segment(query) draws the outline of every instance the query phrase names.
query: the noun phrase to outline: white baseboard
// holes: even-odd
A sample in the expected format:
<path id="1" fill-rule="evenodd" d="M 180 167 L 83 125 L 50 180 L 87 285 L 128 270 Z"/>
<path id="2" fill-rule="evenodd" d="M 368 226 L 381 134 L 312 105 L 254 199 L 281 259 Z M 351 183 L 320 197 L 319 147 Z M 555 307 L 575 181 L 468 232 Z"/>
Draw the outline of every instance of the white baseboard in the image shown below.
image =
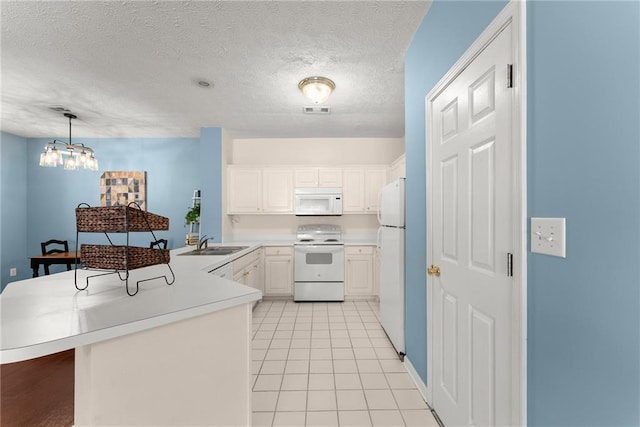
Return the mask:
<path id="1" fill-rule="evenodd" d="M 425 401 L 431 409 L 431 403 L 428 397 L 427 387 L 414 367 L 409 358 L 406 355 L 404 358 L 404 365 L 410 377 L 411 377 L 422 396 Z"/>

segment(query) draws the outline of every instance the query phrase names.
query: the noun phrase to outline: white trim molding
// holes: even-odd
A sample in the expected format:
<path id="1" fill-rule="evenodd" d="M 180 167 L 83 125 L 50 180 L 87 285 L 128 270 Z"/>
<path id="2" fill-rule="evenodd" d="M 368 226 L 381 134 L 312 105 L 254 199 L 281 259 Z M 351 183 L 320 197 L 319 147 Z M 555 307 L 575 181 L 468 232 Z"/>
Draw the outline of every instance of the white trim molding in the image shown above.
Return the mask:
<path id="1" fill-rule="evenodd" d="M 427 387 L 420 376 L 408 357 L 405 355 L 403 363 L 407 372 L 415 384 L 418 390 L 421 394 L 423 398 L 431 408 L 430 397 L 427 392 Z"/>

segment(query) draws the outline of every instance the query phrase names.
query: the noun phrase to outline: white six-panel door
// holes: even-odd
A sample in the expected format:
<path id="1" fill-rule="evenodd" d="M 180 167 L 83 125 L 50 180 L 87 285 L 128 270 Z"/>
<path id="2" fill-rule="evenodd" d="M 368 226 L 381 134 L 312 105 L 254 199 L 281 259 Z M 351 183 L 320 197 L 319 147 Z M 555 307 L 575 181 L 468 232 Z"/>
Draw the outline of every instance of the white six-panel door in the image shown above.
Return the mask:
<path id="1" fill-rule="evenodd" d="M 508 88 L 507 65 L 513 64 L 512 27 L 510 23 L 461 71 L 427 98 L 428 146 L 428 210 L 429 234 L 428 238 L 429 266 L 439 267 L 439 277 L 434 267 L 428 279 L 431 319 L 429 343 L 431 357 L 429 377 L 433 406 L 446 426 L 473 425 L 477 426 L 510 425 L 512 421 L 513 392 L 512 387 L 512 302 L 513 278 L 509 275 L 507 259 L 509 253 L 515 253 L 514 242 L 512 143 L 513 88 Z"/>

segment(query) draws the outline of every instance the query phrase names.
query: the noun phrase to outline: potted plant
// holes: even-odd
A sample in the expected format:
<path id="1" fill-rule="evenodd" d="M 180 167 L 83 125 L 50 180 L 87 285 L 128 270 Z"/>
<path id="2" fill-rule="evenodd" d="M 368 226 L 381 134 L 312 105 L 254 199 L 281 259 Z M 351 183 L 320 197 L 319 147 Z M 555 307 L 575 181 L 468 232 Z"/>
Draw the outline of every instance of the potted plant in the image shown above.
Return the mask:
<path id="1" fill-rule="evenodd" d="M 200 218 L 200 206 L 201 205 L 197 204 L 196 205 L 190 208 L 187 212 L 185 216 L 185 220 L 186 224 L 187 225 L 195 223 L 198 223 Z"/>

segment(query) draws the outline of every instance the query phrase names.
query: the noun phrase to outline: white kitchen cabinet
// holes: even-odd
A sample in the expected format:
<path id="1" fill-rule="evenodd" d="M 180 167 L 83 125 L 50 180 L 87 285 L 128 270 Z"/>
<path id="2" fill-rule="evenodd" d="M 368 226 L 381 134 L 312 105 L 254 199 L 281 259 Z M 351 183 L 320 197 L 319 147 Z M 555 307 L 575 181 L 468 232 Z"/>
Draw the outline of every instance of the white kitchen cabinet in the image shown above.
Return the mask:
<path id="1" fill-rule="evenodd" d="M 293 168 L 273 168 L 228 166 L 228 195 L 227 210 L 228 214 L 244 214 L 277 213 L 282 214 L 293 213 Z"/>
<path id="2" fill-rule="evenodd" d="M 227 210 L 229 214 L 251 214 L 260 213 L 262 209 L 263 186 L 262 185 L 262 168 L 229 166 L 228 172 Z"/>
<path id="3" fill-rule="evenodd" d="M 261 248 L 233 261 L 233 280 L 237 282 L 260 290 L 264 292 L 263 265 L 263 249 Z"/>
<path id="4" fill-rule="evenodd" d="M 364 180 L 364 169 L 361 167 L 357 167 L 353 168 L 347 168 L 343 169 L 343 213 L 365 213 Z"/>
<path id="5" fill-rule="evenodd" d="M 345 295 L 350 296 L 375 296 L 374 277 L 374 260 L 375 248 L 372 246 L 347 246 L 345 249 L 346 265 L 345 289 Z"/>
<path id="6" fill-rule="evenodd" d="M 397 179 L 406 177 L 406 159 L 404 154 L 391 163 L 389 170 L 389 175 L 388 182 L 391 182 Z"/>
<path id="7" fill-rule="evenodd" d="M 262 258 L 256 260 L 252 263 L 246 268 L 246 274 L 245 283 L 246 285 L 260 290 L 264 292 L 263 266 Z"/>
<path id="8" fill-rule="evenodd" d="M 342 187 L 343 183 L 343 173 L 342 168 L 318 168 L 318 187 L 329 188 L 338 188 Z"/>
<path id="9" fill-rule="evenodd" d="M 338 188 L 342 187 L 342 168 L 312 167 L 295 167 L 295 188 L 302 188 L 317 187 L 328 188 Z"/>
<path id="10" fill-rule="evenodd" d="M 233 281 L 239 283 L 247 285 L 246 284 L 245 276 L 246 277 L 244 270 L 241 270 L 236 273 L 234 273 L 233 277 Z"/>
<path id="11" fill-rule="evenodd" d="M 382 167 L 378 168 L 365 168 L 365 210 L 369 213 L 377 213 L 379 210 L 379 195 L 382 188 L 387 182 L 387 167 Z"/>
<path id="12" fill-rule="evenodd" d="M 378 195 L 381 189 L 387 182 L 387 166 L 365 166 L 363 167 L 351 167 L 343 169 L 343 213 L 355 213 L 374 214 L 378 212 Z"/>
<path id="13" fill-rule="evenodd" d="M 293 213 L 293 170 L 290 168 L 264 168 L 262 171 L 263 189 L 262 203 L 262 212 L 267 213 Z"/>
<path id="14" fill-rule="evenodd" d="M 295 170 L 295 187 L 299 188 L 318 187 L 318 168 L 312 167 L 296 167 Z"/>
<path id="15" fill-rule="evenodd" d="M 229 165 L 228 170 L 228 191 L 227 214 L 293 214 L 294 188 L 306 187 L 343 188 L 343 214 L 376 214 L 378 210 L 378 195 L 381 188 L 387 183 L 388 167 L 384 165 L 348 166 L 343 168 L 315 167 L 266 167 Z"/>
<path id="16" fill-rule="evenodd" d="M 264 294 L 267 296 L 293 296 L 293 248 L 290 246 L 276 246 L 274 247 L 265 247 L 264 266 Z"/>

